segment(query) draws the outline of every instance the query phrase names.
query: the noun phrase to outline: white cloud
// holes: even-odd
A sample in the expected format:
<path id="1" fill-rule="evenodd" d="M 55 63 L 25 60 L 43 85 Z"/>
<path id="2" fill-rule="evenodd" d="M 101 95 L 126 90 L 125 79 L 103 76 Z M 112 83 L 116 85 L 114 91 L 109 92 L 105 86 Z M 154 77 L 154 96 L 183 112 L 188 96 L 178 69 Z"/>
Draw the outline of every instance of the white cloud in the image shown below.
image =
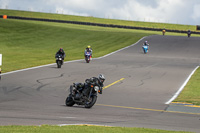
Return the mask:
<path id="1" fill-rule="evenodd" d="M 192 17 L 194 20 L 200 19 L 200 4 L 198 5 L 194 5 Z"/>
<path id="2" fill-rule="evenodd" d="M 10 2 L 10 0 L 0 0 L 0 8 L 6 9 L 9 8 L 8 6 Z"/>

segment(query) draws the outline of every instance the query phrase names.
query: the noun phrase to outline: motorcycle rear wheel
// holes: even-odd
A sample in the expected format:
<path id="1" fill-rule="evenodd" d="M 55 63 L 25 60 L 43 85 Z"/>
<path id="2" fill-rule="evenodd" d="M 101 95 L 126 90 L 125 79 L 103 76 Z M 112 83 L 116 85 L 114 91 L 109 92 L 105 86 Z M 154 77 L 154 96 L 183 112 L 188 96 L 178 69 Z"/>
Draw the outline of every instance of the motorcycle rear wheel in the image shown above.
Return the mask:
<path id="1" fill-rule="evenodd" d="M 85 108 L 90 108 L 96 103 L 97 97 L 96 95 L 95 95 L 91 97 L 89 102 L 85 104 Z"/>
<path id="2" fill-rule="evenodd" d="M 71 97 L 69 97 L 71 96 L 67 97 L 65 102 L 66 106 L 73 106 L 75 103 Z"/>

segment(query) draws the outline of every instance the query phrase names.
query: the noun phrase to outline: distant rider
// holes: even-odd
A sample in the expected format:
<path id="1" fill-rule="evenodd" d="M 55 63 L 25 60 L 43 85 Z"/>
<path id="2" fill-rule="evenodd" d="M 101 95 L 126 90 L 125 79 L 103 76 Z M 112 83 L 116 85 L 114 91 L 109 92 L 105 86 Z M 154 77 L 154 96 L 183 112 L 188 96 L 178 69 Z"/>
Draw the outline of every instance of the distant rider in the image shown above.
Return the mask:
<path id="1" fill-rule="evenodd" d="M 149 46 L 148 42 L 146 40 L 143 44 L 143 46 Z"/>
<path id="2" fill-rule="evenodd" d="M 65 56 L 66 56 L 64 51 L 63 48 L 60 48 L 56 54 L 55 57 L 57 57 L 57 55 L 62 55 L 62 59 L 64 60 Z"/>
<path id="3" fill-rule="evenodd" d="M 189 38 L 191 34 L 191 31 L 189 30 L 187 32 Z"/>
<path id="4" fill-rule="evenodd" d="M 86 52 L 90 52 L 91 56 L 90 59 L 92 56 L 92 50 L 91 46 L 87 46 L 86 50 L 85 48 L 84 57 Z"/>
<path id="5" fill-rule="evenodd" d="M 147 51 L 148 53 L 149 45 L 147 41 L 146 40 L 143 44 L 143 49 L 144 51 L 144 46 L 147 46 Z"/>
<path id="6" fill-rule="evenodd" d="M 165 28 L 162 30 L 162 31 L 164 37 L 166 31 Z"/>

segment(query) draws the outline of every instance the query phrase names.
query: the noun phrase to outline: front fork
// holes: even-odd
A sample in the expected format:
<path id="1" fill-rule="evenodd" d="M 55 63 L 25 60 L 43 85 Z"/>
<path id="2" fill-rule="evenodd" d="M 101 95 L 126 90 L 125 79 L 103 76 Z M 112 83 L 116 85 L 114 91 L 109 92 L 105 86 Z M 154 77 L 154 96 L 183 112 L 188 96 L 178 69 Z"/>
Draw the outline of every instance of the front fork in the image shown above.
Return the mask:
<path id="1" fill-rule="evenodd" d="M 96 96 L 97 96 L 96 92 L 94 95 L 93 92 L 93 88 L 90 88 L 90 91 L 86 104 L 89 104 L 90 102 L 91 97 L 95 95 Z"/>

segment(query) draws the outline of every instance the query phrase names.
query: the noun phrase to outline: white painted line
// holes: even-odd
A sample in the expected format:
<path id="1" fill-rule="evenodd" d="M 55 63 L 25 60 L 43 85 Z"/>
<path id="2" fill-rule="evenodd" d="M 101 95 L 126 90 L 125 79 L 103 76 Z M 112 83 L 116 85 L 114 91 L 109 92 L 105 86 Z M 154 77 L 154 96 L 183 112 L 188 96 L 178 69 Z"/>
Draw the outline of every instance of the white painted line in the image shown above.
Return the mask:
<path id="1" fill-rule="evenodd" d="M 106 125 L 94 124 L 90 124 L 84 123 L 86 124 L 81 123 L 83 124 L 59 124 L 57 125 L 61 127 L 62 126 L 78 125 L 82 126 L 81 125 L 95 126 L 100 126 L 109 127 L 113 127 L 111 126 Z"/>
<path id="2" fill-rule="evenodd" d="M 194 73 L 199 67 L 198 65 L 191 73 L 187 79 L 185 81 L 178 91 L 177 91 L 171 99 L 164 104 L 170 104 L 173 100 L 177 98 L 177 97 L 181 92 L 182 91 L 189 80 Z"/>
<path id="3" fill-rule="evenodd" d="M 51 66 L 52 65 L 56 65 L 56 63 L 51 63 L 53 64 L 50 64 L 39 66 L 29 68 L 18 70 L 5 73 L 0 74 L 1 75 L 6 75 L 19 72 L 30 70 L 39 68 L 44 67 Z M 131 45 L 124 48 L 118 50 L 106 55 L 102 56 L 103 57 L 93 58 L 94 59 L 101 59 L 113 54 L 128 48 L 135 45 L 140 41 L 145 38 L 147 37 L 144 37 L 142 38 L 135 43 Z M 66 63 L 70 63 L 75 62 L 82 61 L 85 59 L 78 59 L 80 60 L 75 60 L 63 62 Z"/>

